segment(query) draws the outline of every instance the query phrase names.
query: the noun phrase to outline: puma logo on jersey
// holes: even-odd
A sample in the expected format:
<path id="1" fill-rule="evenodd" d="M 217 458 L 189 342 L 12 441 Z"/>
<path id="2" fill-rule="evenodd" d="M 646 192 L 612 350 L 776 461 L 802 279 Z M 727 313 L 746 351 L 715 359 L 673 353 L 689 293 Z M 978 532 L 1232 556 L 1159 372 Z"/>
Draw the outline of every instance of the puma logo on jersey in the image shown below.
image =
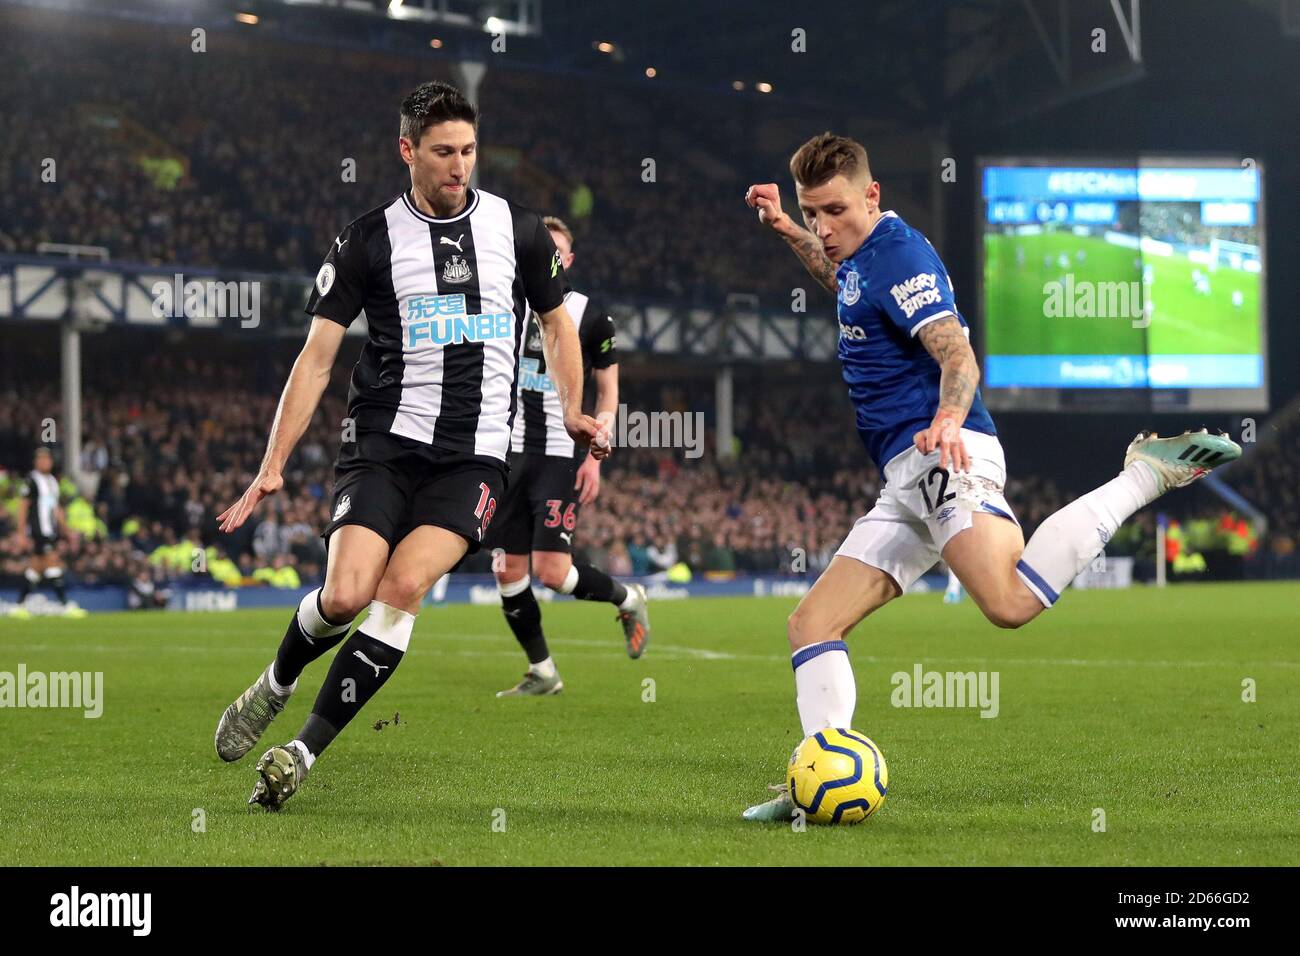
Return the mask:
<path id="1" fill-rule="evenodd" d="M 566 543 L 571 545 L 572 541 L 572 532 L 560 532 L 559 535 Z"/>
<path id="2" fill-rule="evenodd" d="M 380 671 L 386 669 L 391 669 L 386 665 L 379 665 L 370 660 L 361 650 L 355 650 L 353 656 L 361 660 L 366 664 L 374 669 L 376 678 L 380 677 Z"/>
<path id="3" fill-rule="evenodd" d="M 350 239 L 346 240 L 342 239 L 342 237 L 336 237 L 335 244 L 339 252 L 341 252 L 342 248 Z"/>
<path id="4" fill-rule="evenodd" d="M 454 246 L 458 251 L 463 253 L 461 242 L 465 234 L 461 234 L 456 240 L 451 240 L 449 237 L 445 236 L 440 237 L 440 244 L 444 244 Z"/>

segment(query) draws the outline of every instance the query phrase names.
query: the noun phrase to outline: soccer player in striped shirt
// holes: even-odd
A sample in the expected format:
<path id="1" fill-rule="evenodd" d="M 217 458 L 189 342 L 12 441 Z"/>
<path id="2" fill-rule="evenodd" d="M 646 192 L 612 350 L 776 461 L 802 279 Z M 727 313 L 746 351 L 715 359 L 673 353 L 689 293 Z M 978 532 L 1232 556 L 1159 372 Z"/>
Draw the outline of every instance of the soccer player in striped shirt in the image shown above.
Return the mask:
<path id="1" fill-rule="evenodd" d="M 629 657 L 638 658 L 644 652 L 650 633 L 645 588 L 638 584 L 624 585 L 591 565 L 573 562 L 571 555 L 580 508 L 594 501 L 600 489 L 600 460 L 584 454 L 567 433 L 555 381 L 547 370 L 540 328 L 531 316 L 523 346 L 519 384 L 519 407 L 511 442 L 510 482 L 491 532 L 489 546 L 503 552 L 493 565 L 506 619 L 530 663 L 519 684 L 498 693 L 498 697 L 558 694 L 564 686 L 545 640 L 541 622 L 541 609 L 531 589 L 530 570 L 547 588 L 583 600 L 610 603 L 617 608 Z M 584 380 L 594 378 L 596 419 L 611 430 L 618 405 L 618 370 L 614 323 L 606 311 L 581 292 L 570 292 L 565 301 L 569 315 L 576 325 L 582 352 Z M 574 260 L 572 232 L 562 220 L 549 216 L 543 220 L 551 233 L 567 274 Z"/>
<path id="2" fill-rule="evenodd" d="M 557 249 L 539 215 L 469 184 L 477 155 L 477 110 L 455 87 L 436 81 L 419 87 L 401 103 L 398 149 L 410 175 L 410 188 L 349 224 L 331 245 L 305 309 L 313 318 L 306 342 L 285 386 L 259 473 L 242 497 L 218 517 L 222 531 L 231 532 L 246 521 L 259 501 L 284 486 L 283 466 L 313 416 L 346 329 L 364 310 L 369 336 L 353 371 L 342 447 L 336 466 L 331 519 L 323 531 L 329 549 L 325 584 L 306 595 L 289 625 L 275 659 L 223 715 L 216 731 L 216 750 L 225 761 L 238 760 L 251 749 L 285 705 L 306 665 L 340 644 L 311 713 L 295 738 L 262 754 L 251 802 L 275 811 L 298 790 L 316 759 L 392 675 L 407 649 L 423 597 L 434 583 L 480 545 L 505 488 L 507 455 L 516 408 L 519 341 L 530 308 L 537 316 L 568 435 L 599 459 L 609 452 L 605 430 L 581 411 L 582 361 L 576 330 L 563 302 L 569 289 Z M 348 637 L 354 619 L 368 608 L 366 620 Z"/>

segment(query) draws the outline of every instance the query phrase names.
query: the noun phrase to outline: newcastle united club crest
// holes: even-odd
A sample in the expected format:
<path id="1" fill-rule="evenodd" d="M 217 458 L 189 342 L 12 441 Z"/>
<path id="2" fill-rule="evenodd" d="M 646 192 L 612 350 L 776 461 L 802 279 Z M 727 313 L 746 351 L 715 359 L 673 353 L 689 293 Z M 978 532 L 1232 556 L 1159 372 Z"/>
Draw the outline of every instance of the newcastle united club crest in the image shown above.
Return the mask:
<path id="1" fill-rule="evenodd" d="M 472 277 L 470 267 L 462 256 L 454 254 L 445 262 L 441 277 L 442 282 L 452 284 L 458 284 L 466 282 Z"/>

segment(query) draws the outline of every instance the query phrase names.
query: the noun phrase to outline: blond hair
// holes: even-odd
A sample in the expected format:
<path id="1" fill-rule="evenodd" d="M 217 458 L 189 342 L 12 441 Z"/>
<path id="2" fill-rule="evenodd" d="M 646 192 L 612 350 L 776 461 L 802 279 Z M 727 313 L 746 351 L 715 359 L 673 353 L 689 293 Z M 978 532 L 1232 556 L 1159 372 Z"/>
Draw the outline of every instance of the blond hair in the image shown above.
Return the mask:
<path id="1" fill-rule="evenodd" d="M 548 230 L 558 232 L 566 238 L 571 247 L 573 243 L 573 234 L 571 230 L 563 220 L 556 216 L 545 216 L 542 221 Z"/>

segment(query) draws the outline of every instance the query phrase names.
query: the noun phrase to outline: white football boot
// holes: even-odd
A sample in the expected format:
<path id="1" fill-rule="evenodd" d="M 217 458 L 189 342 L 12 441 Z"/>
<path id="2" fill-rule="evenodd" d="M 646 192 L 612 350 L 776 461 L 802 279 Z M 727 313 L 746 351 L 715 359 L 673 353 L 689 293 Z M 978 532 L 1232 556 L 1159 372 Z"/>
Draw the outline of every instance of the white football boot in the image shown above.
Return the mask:
<path id="1" fill-rule="evenodd" d="M 1215 468 L 1239 459 L 1243 453 L 1241 447 L 1224 434 L 1211 435 L 1204 428 L 1197 431 L 1189 431 L 1171 438 L 1161 438 L 1154 432 L 1140 432 L 1130 444 L 1123 463 L 1126 468 L 1135 460 L 1145 462 L 1155 474 L 1160 494 L 1189 484 Z"/>

